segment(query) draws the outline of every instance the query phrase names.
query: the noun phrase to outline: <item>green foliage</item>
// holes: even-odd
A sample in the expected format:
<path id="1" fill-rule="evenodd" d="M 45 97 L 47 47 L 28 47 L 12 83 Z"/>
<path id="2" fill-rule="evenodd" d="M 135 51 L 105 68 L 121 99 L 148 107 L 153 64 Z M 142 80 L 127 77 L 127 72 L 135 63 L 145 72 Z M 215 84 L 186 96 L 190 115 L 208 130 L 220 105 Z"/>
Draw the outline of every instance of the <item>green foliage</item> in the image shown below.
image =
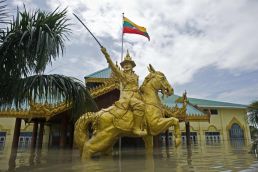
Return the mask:
<path id="1" fill-rule="evenodd" d="M 250 132 L 252 140 L 253 139 L 257 139 L 258 135 L 258 129 L 252 126 L 248 127 L 250 128 Z"/>
<path id="2" fill-rule="evenodd" d="M 68 36 L 70 32 L 66 8 L 60 12 L 58 9 L 50 13 L 39 10 L 30 13 L 26 11 L 25 6 L 23 11 L 17 11 L 17 18 L 7 26 L 5 30 L 1 30 L 0 45 L 0 98 L 1 110 L 8 108 L 20 108 L 23 106 L 28 106 L 30 101 L 41 103 L 49 103 L 53 104 L 63 102 L 71 103 L 72 106 L 73 118 L 77 118 L 77 116 L 87 111 L 95 111 L 97 107 L 84 85 L 78 79 L 61 75 L 43 75 L 46 66 L 56 59 L 59 55 L 63 55 L 64 47 L 64 41 L 68 40 Z M 1 0 L 0 3 L 0 23 L 3 16 L 1 14 Z"/>
<path id="3" fill-rule="evenodd" d="M 16 78 L 25 77 L 30 74 L 37 73 L 43 73 L 48 63 L 50 63 L 58 57 L 60 53 L 63 54 L 64 45 L 64 41 L 67 37 L 70 31 L 68 22 L 66 15 L 67 11 L 65 10 L 58 12 L 58 9 L 51 13 L 47 13 L 39 10 L 31 13 L 27 12 L 25 6 L 23 12 L 18 12 L 16 20 L 12 22 L 11 26 L 7 30 L 2 36 L 2 44 L 0 47 L 0 73 L 4 75 L 5 78 Z"/>
<path id="4" fill-rule="evenodd" d="M 9 18 L 7 6 L 6 4 L 6 0 L 0 0 L 0 24 L 4 24 L 9 23 L 8 16 Z M 2 29 L 1 27 L 0 30 Z"/>
<path id="5" fill-rule="evenodd" d="M 77 118 L 77 115 L 83 113 L 87 111 L 93 111 L 97 109 L 97 107 L 95 103 L 92 99 L 89 93 L 86 89 L 82 82 L 75 78 L 66 76 L 53 74 L 54 75 L 35 75 L 24 78 L 13 80 L 6 92 L 1 93 L 3 98 L 1 102 L 5 102 L 4 108 L 10 108 L 14 105 L 19 108 L 29 105 L 30 101 L 31 101 L 43 104 L 47 103 L 50 104 L 57 104 L 61 102 L 72 103 L 72 110 L 73 114 L 75 114 L 74 118 Z M 85 104 L 90 104 L 90 107 Z"/>
<path id="6" fill-rule="evenodd" d="M 249 105 L 248 108 L 248 119 L 250 123 L 256 127 L 258 127 L 258 101 L 255 101 Z"/>

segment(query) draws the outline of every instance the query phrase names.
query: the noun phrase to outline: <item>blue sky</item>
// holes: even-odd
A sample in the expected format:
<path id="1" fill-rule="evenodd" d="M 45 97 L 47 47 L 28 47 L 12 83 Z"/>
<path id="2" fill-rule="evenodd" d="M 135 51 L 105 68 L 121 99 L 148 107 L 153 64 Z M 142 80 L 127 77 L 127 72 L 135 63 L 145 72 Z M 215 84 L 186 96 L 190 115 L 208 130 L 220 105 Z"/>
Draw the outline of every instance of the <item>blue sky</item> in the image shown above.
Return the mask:
<path id="1" fill-rule="evenodd" d="M 47 0 L 43 1 L 37 0 L 9 0 L 10 7 L 14 12 L 17 5 L 22 7 L 23 3 L 30 9 L 34 9 L 39 8 L 50 11 L 59 6 L 61 9 L 68 7 L 70 22 L 74 24 L 71 28 L 73 33 L 70 36 L 70 40 L 66 42 L 66 50 L 64 56 L 47 68 L 46 73 L 57 73 L 75 77 L 82 80 L 85 75 L 107 67 L 106 62 L 97 44 L 79 22 L 73 17 L 72 12 L 77 14 L 93 32 L 107 49 L 111 55 L 112 59 L 119 62 L 121 57 L 121 40 L 122 12 L 124 12 L 126 17 L 138 24 L 146 27 L 151 39 L 150 43 L 144 36 L 126 34 L 124 37 L 124 50 L 128 49 L 137 65 L 135 69 L 136 73 L 140 75 L 142 81 L 147 74 L 147 66 L 150 62 L 156 70 L 160 70 L 165 74 L 175 90 L 175 94 L 182 94 L 185 89 L 188 93 L 188 96 L 192 97 L 245 104 L 249 104 L 254 100 L 258 100 L 258 34 L 257 30 L 258 4 L 258 0 L 194 0 L 161 0 L 157 1 L 153 0 L 143 0 L 139 1 L 135 0 L 126 1 L 112 0 Z"/>

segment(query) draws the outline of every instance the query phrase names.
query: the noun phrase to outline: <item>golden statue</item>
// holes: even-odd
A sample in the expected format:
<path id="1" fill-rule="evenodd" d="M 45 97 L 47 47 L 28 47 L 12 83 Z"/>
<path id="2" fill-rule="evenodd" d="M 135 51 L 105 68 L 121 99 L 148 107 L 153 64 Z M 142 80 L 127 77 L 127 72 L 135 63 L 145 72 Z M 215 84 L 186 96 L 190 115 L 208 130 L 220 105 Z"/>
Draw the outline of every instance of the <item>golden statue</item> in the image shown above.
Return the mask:
<path id="1" fill-rule="evenodd" d="M 109 65 L 121 83 L 121 90 L 120 99 L 107 109 L 103 109 L 95 113 L 91 112 L 82 115 L 77 121 L 75 125 L 75 132 L 74 130 L 75 141 L 81 153 L 82 159 L 90 159 L 96 152 L 101 152 L 105 153 L 109 151 L 116 142 L 120 136 L 142 137 L 145 143 L 145 146 L 148 153 L 152 153 L 153 149 L 153 136 L 165 131 L 170 127 L 174 125 L 175 137 L 175 146 L 178 146 L 181 142 L 181 137 L 178 118 L 172 117 L 165 118 L 158 92 L 161 91 L 162 94 L 169 96 L 173 94 L 173 89 L 168 82 L 164 74 L 155 70 L 150 64 L 148 68 L 149 72 L 139 90 L 138 85 L 138 76 L 134 73 L 133 68 L 135 65 L 128 52 L 121 65 L 124 70 L 120 70 L 112 61 L 105 48 L 102 47 L 101 49 Z M 93 123 L 93 128 L 94 130 L 93 135 L 89 140 L 89 135 L 87 129 L 90 123 Z"/>
<path id="2" fill-rule="evenodd" d="M 121 67 L 125 70 L 122 71 L 114 64 L 110 58 L 110 57 L 105 48 L 102 48 L 101 50 L 105 56 L 108 63 L 110 67 L 120 82 L 121 84 L 120 94 L 120 98 L 116 103 L 115 101 L 115 105 L 118 109 L 122 109 L 126 110 L 129 109 L 132 111 L 133 117 L 133 123 L 132 132 L 137 135 L 142 136 L 147 135 L 147 134 L 146 130 L 142 131 L 141 128 L 142 123 L 144 115 L 144 110 L 145 110 L 143 101 L 139 92 L 138 84 L 138 80 L 139 76 L 134 73 L 133 69 L 136 65 L 134 61 L 131 58 L 128 52 L 128 50 L 126 56 L 122 62 L 120 63 Z M 118 120 L 122 117 L 124 113 L 122 113 L 124 112 L 120 113 L 118 118 L 115 118 Z M 123 129 L 123 124 L 119 125 L 118 126 L 118 127 Z M 116 122 L 119 124 L 119 121 Z"/>

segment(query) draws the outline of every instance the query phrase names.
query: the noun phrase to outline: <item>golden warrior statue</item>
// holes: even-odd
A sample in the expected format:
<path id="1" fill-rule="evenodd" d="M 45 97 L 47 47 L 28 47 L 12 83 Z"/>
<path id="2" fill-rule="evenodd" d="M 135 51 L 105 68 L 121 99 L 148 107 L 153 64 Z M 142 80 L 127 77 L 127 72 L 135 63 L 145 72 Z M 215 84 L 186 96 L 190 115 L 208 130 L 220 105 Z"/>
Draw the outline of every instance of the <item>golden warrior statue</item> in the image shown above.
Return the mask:
<path id="1" fill-rule="evenodd" d="M 74 14 L 77 19 L 81 22 L 94 38 L 100 46 L 101 50 L 113 72 L 121 83 L 120 92 L 120 98 L 114 105 L 96 112 L 88 112 L 82 115 L 75 123 L 74 140 L 80 151 L 82 159 L 88 159 L 98 152 L 107 153 L 113 146 L 120 136 L 131 136 L 133 137 L 138 136 L 143 138 L 147 152 L 152 154 L 153 150 L 153 136 L 165 131 L 170 127 L 174 125 L 175 139 L 175 146 L 178 146 L 181 142 L 181 138 L 179 120 L 173 116 L 177 114 L 185 114 L 186 109 L 185 102 L 182 108 L 178 108 L 171 114 L 165 118 L 161 101 L 158 95 L 159 90 L 164 95 L 169 96 L 173 94 L 173 89 L 163 73 L 154 69 L 150 64 L 148 68 L 149 73 L 146 77 L 141 87 L 141 92 L 139 91 L 138 82 L 138 76 L 134 73 L 133 68 L 136 66 L 134 61 L 131 58 L 128 52 L 124 60 L 120 63 L 123 70 L 114 64 L 106 50 L 80 19 Z M 89 137 L 87 130 L 91 123 L 94 130 L 92 137 Z M 143 119 L 146 120 L 145 130 L 142 130 Z"/>
<path id="2" fill-rule="evenodd" d="M 131 58 L 128 52 L 128 50 L 126 56 L 122 62 L 120 64 L 123 69 L 124 70 L 121 70 L 114 64 L 109 55 L 104 47 L 102 47 L 101 50 L 103 54 L 104 54 L 107 61 L 112 70 L 118 78 L 122 86 L 121 90 L 120 91 L 120 98 L 116 103 L 115 101 L 115 106 L 121 109 L 131 109 L 133 113 L 133 127 L 132 132 L 137 135 L 142 136 L 147 135 L 147 134 L 146 130 L 142 130 L 141 127 L 143 121 L 145 110 L 144 104 L 141 97 L 140 92 L 139 94 L 138 80 L 139 76 L 134 73 L 133 69 L 136 65 L 134 61 Z"/>

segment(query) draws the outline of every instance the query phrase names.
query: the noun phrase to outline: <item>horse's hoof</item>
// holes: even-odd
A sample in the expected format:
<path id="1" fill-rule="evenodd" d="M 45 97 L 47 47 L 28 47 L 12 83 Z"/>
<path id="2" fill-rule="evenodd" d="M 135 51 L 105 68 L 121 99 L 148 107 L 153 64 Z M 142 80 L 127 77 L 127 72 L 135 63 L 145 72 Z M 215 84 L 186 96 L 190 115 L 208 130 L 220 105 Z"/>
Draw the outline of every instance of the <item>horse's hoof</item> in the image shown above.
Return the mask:
<path id="1" fill-rule="evenodd" d="M 181 138 L 176 138 L 175 141 L 175 147 L 178 147 L 181 143 Z"/>

